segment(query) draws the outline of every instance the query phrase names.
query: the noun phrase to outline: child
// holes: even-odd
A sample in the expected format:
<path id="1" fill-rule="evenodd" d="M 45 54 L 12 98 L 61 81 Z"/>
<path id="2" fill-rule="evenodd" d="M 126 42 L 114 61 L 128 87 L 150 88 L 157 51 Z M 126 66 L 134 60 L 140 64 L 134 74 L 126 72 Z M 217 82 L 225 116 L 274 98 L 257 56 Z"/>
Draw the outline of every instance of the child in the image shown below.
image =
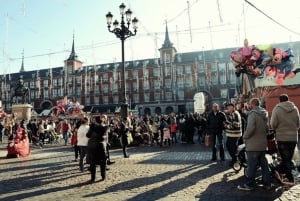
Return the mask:
<path id="1" fill-rule="evenodd" d="M 80 148 L 81 147 L 77 146 L 77 129 L 75 128 L 72 135 L 71 140 L 71 144 L 74 148 L 75 156 L 75 160 L 73 161 L 77 161 L 79 156 L 80 156 Z"/>
<path id="2" fill-rule="evenodd" d="M 169 147 L 171 145 L 171 141 L 170 130 L 169 128 L 164 128 L 163 131 L 163 139 L 165 147 L 167 144 L 167 142 Z"/>

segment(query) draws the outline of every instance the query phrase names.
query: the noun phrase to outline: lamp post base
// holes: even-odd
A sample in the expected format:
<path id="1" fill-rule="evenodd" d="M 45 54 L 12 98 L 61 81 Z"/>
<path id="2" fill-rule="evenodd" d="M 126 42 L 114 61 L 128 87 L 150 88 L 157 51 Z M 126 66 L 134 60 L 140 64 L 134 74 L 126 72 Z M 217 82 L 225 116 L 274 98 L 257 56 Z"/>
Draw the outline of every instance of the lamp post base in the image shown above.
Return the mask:
<path id="1" fill-rule="evenodd" d="M 128 116 L 128 104 L 126 101 L 125 103 L 121 103 L 121 115 L 122 119 L 125 118 L 129 117 Z"/>

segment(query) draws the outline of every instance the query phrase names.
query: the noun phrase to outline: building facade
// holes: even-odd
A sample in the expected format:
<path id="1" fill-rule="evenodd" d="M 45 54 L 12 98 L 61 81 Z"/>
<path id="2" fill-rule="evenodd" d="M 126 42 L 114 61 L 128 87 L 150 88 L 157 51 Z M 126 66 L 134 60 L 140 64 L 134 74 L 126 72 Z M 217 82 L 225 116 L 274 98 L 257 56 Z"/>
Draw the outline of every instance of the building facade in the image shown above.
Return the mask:
<path id="1" fill-rule="evenodd" d="M 141 115 L 148 114 L 152 115 L 157 114 L 174 112 L 179 113 L 194 112 L 194 95 L 198 92 L 205 92 L 208 102 L 214 102 L 221 103 L 228 101 L 235 96 L 235 85 L 236 81 L 235 70 L 230 61 L 230 53 L 234 48 L 230 48 L 206 51 L 204 50 L 194 52 L 182 53 L 178 53 L 169 38 L 168 30 L 166 26 L 165 41 L 161 48 L 159 49 L 160 57 L 133 61 L 126 61 L 125 66 L 126 92 L 129 102 L 130 109 L 136 108 Z M 22 63 L 20 72 L 7 75 L 1 75 L 0 80 L 0 97 L 2 101 L 2 106 L 5 110 L 9 111 L 11 107 L 10 95 L 19 77 L 22 77 L 26 86 L 30 88 L 30 97 L 33 107 L 38 113 L 45 109 L 50 109 L 56 105 L 56 101 L 65 97 L 73 101 L 77 101 L 85 106 L 85 111 L 93 113 L 112 112 L 118 110 L 122 96 L 121 91 L 122 75 L 121 77 L 122 69 L 121 62 L 84 66 L 75 53 L 74 40 L 73 38 L 72 50 L 69 58 L 64 61 L 64 66 L 45 69 L 40 69 L 33 71 L 28 71 L 24 70 L 24 60 Z M 299 64 L 300 41 L 291 43 L 276 44 L 276 46 L 284 49 L 289 47 L 294 50 L 295 62 Z"/>

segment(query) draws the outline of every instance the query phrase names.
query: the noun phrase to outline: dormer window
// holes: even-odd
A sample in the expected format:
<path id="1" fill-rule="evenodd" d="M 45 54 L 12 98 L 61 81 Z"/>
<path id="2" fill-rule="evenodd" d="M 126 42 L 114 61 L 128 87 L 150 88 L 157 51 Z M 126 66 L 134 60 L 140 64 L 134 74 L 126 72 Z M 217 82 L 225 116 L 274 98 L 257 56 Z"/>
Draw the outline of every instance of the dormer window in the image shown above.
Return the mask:
<path id="1" fill-rule="evenodd" d="M 170 63 L 171 59 L 171 58 L 170 54 L 167 54 L 166 52 L 165 57 L 165 63 Z"/>

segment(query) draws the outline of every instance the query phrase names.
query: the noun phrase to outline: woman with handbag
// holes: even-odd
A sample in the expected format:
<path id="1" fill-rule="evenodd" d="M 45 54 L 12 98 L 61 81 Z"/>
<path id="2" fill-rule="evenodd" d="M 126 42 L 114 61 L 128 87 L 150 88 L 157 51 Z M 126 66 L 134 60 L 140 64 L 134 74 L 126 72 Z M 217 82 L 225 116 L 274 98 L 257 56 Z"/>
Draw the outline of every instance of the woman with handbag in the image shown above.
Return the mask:
<path id="1" fill-rule="evenodd" d="M 89 138 L 87 150 L 88 154 L 87 153 L 88 160 L 90 164 L 91 179 L 91 183 L 95 182 L 96 172 L 96 165 L 100 165 L 101 177 L 102 177 L 101 181 L 105 180 L 106 175 L 107 153 L 107 133 L 109 129 L 107 125 L 105 124 L 106 120 L 106 116 L 100 116 L 102 117 L 97 116 L 99 117 L 95 117 L 95 122 L 93 122 L 90 126 L 90 128 L 86 136 Z"/>

